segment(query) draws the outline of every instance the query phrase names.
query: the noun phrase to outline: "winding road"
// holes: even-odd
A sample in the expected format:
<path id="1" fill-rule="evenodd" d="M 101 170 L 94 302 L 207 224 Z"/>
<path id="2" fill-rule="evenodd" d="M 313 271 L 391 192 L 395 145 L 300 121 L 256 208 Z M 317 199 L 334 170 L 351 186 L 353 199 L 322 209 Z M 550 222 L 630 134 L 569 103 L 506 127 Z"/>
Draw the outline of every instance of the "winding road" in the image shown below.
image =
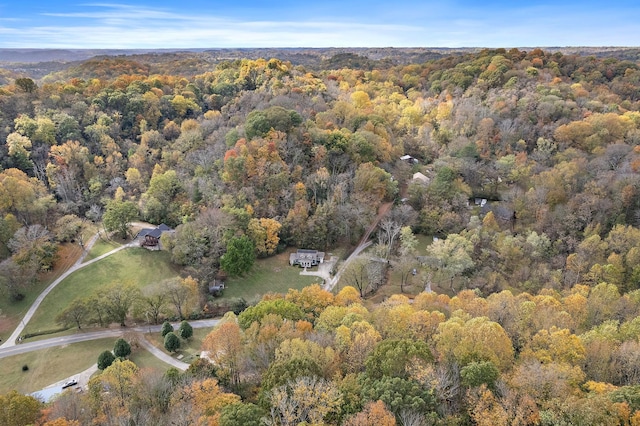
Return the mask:
<path id="1" fill-rule="evenodd" d="M 150 332 L 159 332 L 161 329 L 161 325 L 154 325 L 152 326 L 130 327 L 123 327 L 116 329 L 110 329 L 88 332 L 80 332 L 72 335 L 56 337 L 4 347 L 0 347 L 0 359 L 11 356 L 27 353 L 32 351 L 86 341 L 112 337 L 120 337 L 127 333 L 134 331 L 142 334 Z M 205 320 L 189 321 L 190 325 L 194 328 L 207 328 L 216 326 L 220 320 L 216 319 L 209 319 Z M 172 365 L 182 368 L 179 364 L 175 365 L 163 357 L 161 357 L 162 360 Z M 174 330 L 179 327 L 181 323 L 174 323 Z M 152 352 L 156 357 L 156 352 Z M 167 357 L 175 361 L 172 357 Z M 166 356 L 162 351 L 159 352 Z"/>

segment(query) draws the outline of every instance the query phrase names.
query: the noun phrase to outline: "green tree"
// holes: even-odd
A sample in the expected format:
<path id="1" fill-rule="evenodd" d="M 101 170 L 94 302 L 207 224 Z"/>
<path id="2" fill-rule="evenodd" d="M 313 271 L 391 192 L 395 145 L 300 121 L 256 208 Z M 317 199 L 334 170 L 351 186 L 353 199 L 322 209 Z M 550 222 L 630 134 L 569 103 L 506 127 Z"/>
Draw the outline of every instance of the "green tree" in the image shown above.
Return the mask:
<path id="1" fill-rule="evenodd" d="M 193 329 L 191 325 L 185 320 L 183 320 L 180 325 L 180 326 L 178 330 L 178 334 L 181 338 L 186 339 L 190 339 L 193 335 Z"/>
<path id="2" fill-rule="evenodd" d="M 162 337 L 165 337 L 169 332 L 173 332 L 174 330 L 172 324 L 167 321 L 165 321 L 162 325 L 161 333 Z"/>
<path id="3" fill-rule="evenodd" d="M 117 232 L 123 240 L 128 236 L 129 232 L 130 223 L 138 217 L 138 211 L 136 205 L 130 201 L 122 201 L 112 200 L 107 203 L 106 210 L 103 216 L 103 223 L 104 227 L 107 232 Z"/>
<path id="4" fill-rule="evenodd" d="M 219 426 L 259 426 L 263 425 L 261 419 L 265 414 L 261 408 L 251 403 L 236 403 L 224 406 L 220 413 Z"/>
<path id="5" fill-rule="evenodd" d="M 165 335 L 164 342 L 164 348 L 170 352 L 174 352 L 180 348 L 180 340 L 177 335 L 173 332 L 170 332 Z"/>
<path id="6" fill-rule="evenodd" d="M 295 321 L 303 319 L 305 316 L 304 311 L 297 305 L 289 301 L 281 299 L 277 299 L 275 300 L 265 300 L 260 302 L 256 305 L 248 308 L 241 313 L 238 318 L 238 324 L 243 329 L 247 329 L 253 322 L 260 321 L 267 315 L 274 314 L 279 316 L 284 319 Z"/>
<path id="7" fill-rule="evenodd" d="M 104 351 L 99 355 L 97 364 L 99 369 L 104 370 L 110 366 L 115 360 L 115 358 L 114 354 L 110 351 L 106 350 L 107 351 Z"/>
<path id="8" fill-rule="evenodd" d="M 232 238 L 227 245 L 226 253 L 220 258 L 220 263 L 225 272 L 232 276 L 240 275 L 250 270 L 255 260 L 255 248 L 251 239 L 246 236 Z"/>
<path id="9" fill-rule="evenodd" d="M 17 78 L 15 81 L 16 86 L 18 86 L 23 92 L 30 93 L 34 92 L 37 88 L 37 86 L 35 82 L 30 78 L 26 77 L 20 77 L 22 78 Z"/>
<path id="10" fill-rule="evenodd" d="M 419 362 L 424 363 L 431 363 L 434 359 L 428 346 L 424 341 L 403 340 L 386 340 L 381 342 L 368 357 L 365 363 L 367 376 L 378 379 L 384 376 L 408 378 L 408 368 L 415 365 Z"/>
<path id="11" fill-rule="evenodd" d="M 380 400 L 384 402 L 394 414 L 398 415 L 402 410 L 414 411 L 420 413 L 427 413 L 435 408 L 435 399 L 432 389 L 426 389 L 416 381 L 399 377 L 392 377 L 386 376 L 376 380 L 366 377 L 362 377 L 362 398 L 366 401 L 375 401 Z"/>
<path id="12" fill-rule="evenodd" d="M 489 361 L 479 361 L 481 362 L 474 361 L 463 367 L 460 371 L 460 375 L 462 380 L 462 384 L 468 387 L 477 387 L 484 384 L 490 389 L 494 389 L 495 383 L 499 376 L 499 371 L 493 363 Z"/>
<path id="13" fill-rule="evenodd" d="M 131 353 L 131 345 L 125 340 L 121 338 L 119 338 L 115 343 L 113 352 L 115 356 L 122 359 L 128 357 Z"/>

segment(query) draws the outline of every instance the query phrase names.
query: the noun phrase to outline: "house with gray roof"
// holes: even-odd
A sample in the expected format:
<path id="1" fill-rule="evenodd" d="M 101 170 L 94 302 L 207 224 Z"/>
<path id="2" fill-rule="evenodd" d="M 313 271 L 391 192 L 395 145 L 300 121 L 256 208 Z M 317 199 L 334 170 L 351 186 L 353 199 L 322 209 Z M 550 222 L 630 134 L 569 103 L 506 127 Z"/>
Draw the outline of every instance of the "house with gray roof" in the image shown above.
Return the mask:
<path id="1" fill-rule="evenodd" d="M 301 267 L 311 267 L 316 266 L 323 263 L 325 254 L 326 253 L 315 250 L 302 249 L 298 249 L 296 253 L 290 253 L 290 265 L 292 266 L 297 265 Z"/>

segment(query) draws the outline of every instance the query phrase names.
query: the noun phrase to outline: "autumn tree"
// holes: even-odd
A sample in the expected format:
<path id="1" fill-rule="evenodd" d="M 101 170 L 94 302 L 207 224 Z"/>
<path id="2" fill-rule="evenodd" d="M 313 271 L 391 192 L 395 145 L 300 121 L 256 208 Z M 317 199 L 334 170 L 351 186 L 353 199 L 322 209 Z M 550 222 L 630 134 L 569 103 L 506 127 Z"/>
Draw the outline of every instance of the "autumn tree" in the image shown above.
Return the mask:
<path id="1" fill-rule="evenodd" d="M 164 290 L 170 303 L 172 304 L 178 317 L 182 319 L 186 317 L 187 313 L 192 312 L 198 305 L 198 281 L 190 276 L 182 279 L 167 281 Z"/>
<path id="2" fill-rule="evenodd" d="M 278 234 L 282 226 L 276 219 L 262 218 L 260 219 L 251 219 L 248 224 L 247 232 L 249 237 L 253 240 L 258 256 L 263 257 L 273 254 L 278 246 L 280 240 Z"/>
<path id="3" fill-rule="evenodd" d="M 437 270 L 450 280 L 450 285 L 453 290 L 453 279 L 458 275 L 474 267 L 474 262 L 470 255 L 472 249 L 472 245 L 465 237 L 458 234 L 449 234 L 446 239 L 439 239 L 435 241 L 427 248 L 428 262 Z"/>
<path id="4" fill-rule="evenodd" d="M 218 367 L 218 375 L 233 386 L 237 386 L 240 381 L 240 361 L 242 354 L 242 331 L 235 321 L 228 321 L 221 324 L 209 333 L 203 342 L 202 347 L 208 354 L 213 363 Z"/>
<path id="5" fill-rule="evenodd" d="M 89 306 L 89 300 L 81 298 L 77 298 L 72 301 L 68 307 L 58 314 L 56 321 L 68 327 L 74 325 L 79 329 L 89 322 L 91 310 Z"/>
<path id="6" fill-rule="evenodd" d="M 293 426 L 305 422 L 313 424 L 321 424 L 329 414 L 337 413 L 342 402 L 342 396 L 334 383 L 314 377 L 300 377 L 282 386 L 274 389 L 270 393 L 270 403 L 273 408 L 271 415 L 272 421 L 285 426 Z"/>
<path id="7" fill-rule="evenodd" d="M 181 387 L 172 394 L 170 402 L 170 407 L 175 421 L 180 421 L 180 424 L 218 424 L 219 419 L 222 411 L 226 406 L 240 403 L 240 397 L 232 393 L 225 392 L 216 379 L 208 378 L 203 380 L 195 380 L 191 383 Z"/>
<path id="8" fill-rule="evenodd" d="M 32 396 L 21 395 L 14 390 L 0 396 L 0 424 L 7 425 L 25 426 L 35 424 L 41 416 L 42 403 Z"/>
<path id="9" fill-rule="evenodd" d="M 125 326 L 126 319 L 131 309 L 141 297 L 141 293 L 139 289 L 132 284 L 113 283 L 98 292 L 100 303 L 103 306 L 108 318 L 115 322 L 119 322 L 121 326 Z"/>
<path id="10" fill-rule="evenodd" d="M 393 413 L 389 412 L 382 401 L 379 400 L 374 402 L 369 402 L 362 411 L 352 416 L 345 421 L 345 426 L 367 426 L 371 425 L 390 426 L 396 426 L 396 419 Z"/>

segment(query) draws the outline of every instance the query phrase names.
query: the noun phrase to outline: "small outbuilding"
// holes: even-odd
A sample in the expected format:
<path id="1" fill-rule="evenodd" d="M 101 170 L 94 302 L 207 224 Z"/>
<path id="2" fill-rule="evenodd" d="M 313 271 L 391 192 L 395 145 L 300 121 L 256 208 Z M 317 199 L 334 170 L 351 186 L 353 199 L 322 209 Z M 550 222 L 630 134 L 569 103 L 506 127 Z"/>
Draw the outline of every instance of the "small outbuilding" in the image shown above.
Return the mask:
<path id="1" fill-rule="evenodd" d="M 429 184 L 430 180 L 427 176 L 420 172 L 415 172 L 412 177 L 412 181 L 417 181 L 425 184 Z"/>
<path id="2" fill-rule="evenodd" d="M 212 296 L 217 297 L 222 296 L 223 291 L 225 287 L 225 283 L 223 282 L 224 281 L 214 280 L 214 282 L 210 284 L 208 288 L 209 292 Z"/>

